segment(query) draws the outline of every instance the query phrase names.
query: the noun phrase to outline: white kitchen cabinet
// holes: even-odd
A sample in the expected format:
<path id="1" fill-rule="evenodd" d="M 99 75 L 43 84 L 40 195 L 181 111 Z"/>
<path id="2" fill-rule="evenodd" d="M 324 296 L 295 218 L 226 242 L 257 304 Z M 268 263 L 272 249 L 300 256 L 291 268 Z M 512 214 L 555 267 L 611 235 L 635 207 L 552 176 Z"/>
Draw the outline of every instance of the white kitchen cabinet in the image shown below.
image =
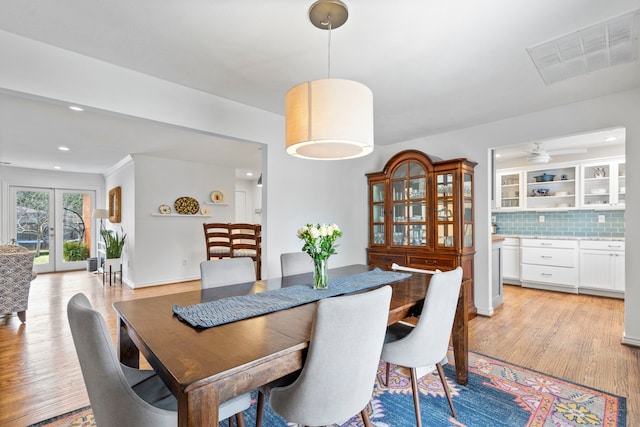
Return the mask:
<path id="1" fill-rule="evenodd" d="M 502 255 L 503 279 L 503 283 L 516 284 L 520 285 L 520 239 L 516 237 L 506 237 L 503 243 Z"/>
<path id="2" fill-rule="evenodd" d="M 522 238 L 521 243 L 521 281 L 523 287 L 529 287 L 574 293 L 578 293 L 579 275 L 578 241 L 574 240 L 536 239 L 530 239 Z"/>
<path id="3" fill-rule="evenodd" d="M 579 244 L 580 270 L 580 281 L 579 292 L 583 293 L 623 298 L 625 289 L 625 241 L 605 241 L 583 240 Z"/>
<path id="4" fill-rule="evenodd" d="M 624 159 L 616 159 L 587 164 L 581 166 L 582 188 L 581 206 L 584 208 L 601 209 L 607 208 L 622 209 L 625 207 L 626 190 L 626 167 Z"/>
<path id="5" fill-rule="evenodd" d="M 501 210 L 518 209 L 522 208 L 522 172 L 498 172 L 496 175 L 496 208 Z"/>

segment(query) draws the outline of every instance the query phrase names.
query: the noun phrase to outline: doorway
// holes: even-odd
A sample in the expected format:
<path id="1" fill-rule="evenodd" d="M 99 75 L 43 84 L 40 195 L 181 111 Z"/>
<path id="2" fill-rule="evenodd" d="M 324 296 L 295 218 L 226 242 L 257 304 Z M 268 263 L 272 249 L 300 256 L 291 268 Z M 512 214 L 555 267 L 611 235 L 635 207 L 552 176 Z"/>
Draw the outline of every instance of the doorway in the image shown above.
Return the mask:
<path id="1" fill-rule="evenodd" d="M 86 268 L 86 259 L 89 258 L 92 245 L 93 230 L 91 216 L 95 203 L 95 190 L 67 189 L 10 186 L 10 206 L 13 213 L 9 231 L 15 243 L 35 253 L 34 270 L 40 273 L 74 270 Z"/>

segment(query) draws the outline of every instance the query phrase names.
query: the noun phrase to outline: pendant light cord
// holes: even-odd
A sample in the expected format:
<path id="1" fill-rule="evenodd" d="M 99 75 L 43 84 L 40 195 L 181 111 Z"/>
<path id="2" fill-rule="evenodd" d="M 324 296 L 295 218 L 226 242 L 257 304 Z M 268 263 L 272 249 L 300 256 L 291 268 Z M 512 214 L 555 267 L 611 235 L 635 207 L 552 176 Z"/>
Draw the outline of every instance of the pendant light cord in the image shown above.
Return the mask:
<path id="1" fill-rule="evenodd" d="M 332 29 L 331 20 L 330 16 L 327 16 L 328 28 L 328 70 L 327 75 L 328 73 L 328 79 L 330 79 L 331 63 L 331 35 Z"/>

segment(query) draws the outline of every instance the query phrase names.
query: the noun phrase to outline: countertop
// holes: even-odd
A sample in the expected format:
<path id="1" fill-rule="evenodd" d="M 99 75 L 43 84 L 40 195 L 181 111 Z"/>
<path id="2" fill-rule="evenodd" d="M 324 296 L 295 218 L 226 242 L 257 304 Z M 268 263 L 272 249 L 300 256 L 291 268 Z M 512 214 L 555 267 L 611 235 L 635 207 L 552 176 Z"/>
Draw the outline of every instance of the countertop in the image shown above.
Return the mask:
<path id="1" fill-rule="evenodd" d="M 625 241 L 624 237 L 609 237 L 587 236 L 564 236 L 542 235 L 523 235 L 501 234 L 492 235 L 492 242 L 495 237 L 509 238 L 532 239 L 542 239 L 565 240 L 583 240 L 606 241 Z"/>

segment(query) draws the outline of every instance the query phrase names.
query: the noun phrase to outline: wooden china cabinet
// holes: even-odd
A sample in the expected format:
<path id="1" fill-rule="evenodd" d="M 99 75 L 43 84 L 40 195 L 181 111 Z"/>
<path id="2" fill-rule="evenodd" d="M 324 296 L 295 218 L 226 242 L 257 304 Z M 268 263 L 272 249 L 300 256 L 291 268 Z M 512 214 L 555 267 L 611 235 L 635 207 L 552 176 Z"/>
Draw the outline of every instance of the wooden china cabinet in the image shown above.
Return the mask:
<path id="1" fill-rule="evenodd" d="M 369 189 L 369 245 L 367 251 L 368 265 L 389 269 L 393 263 L 413 268 L 451 270 L 460 265 L 463 269 L 463 279 L 470 279 L 468 298 L 468 313 L 476 313 L 473 301 L 474 243 L 474 209 L 473 182 L 474 168 L 477 163 L 466 159 L 434 160 L 424 153 L 416 150 L 407 150 L 396 154 L 387 163 L 381 172 L 367 174 Z"/>

